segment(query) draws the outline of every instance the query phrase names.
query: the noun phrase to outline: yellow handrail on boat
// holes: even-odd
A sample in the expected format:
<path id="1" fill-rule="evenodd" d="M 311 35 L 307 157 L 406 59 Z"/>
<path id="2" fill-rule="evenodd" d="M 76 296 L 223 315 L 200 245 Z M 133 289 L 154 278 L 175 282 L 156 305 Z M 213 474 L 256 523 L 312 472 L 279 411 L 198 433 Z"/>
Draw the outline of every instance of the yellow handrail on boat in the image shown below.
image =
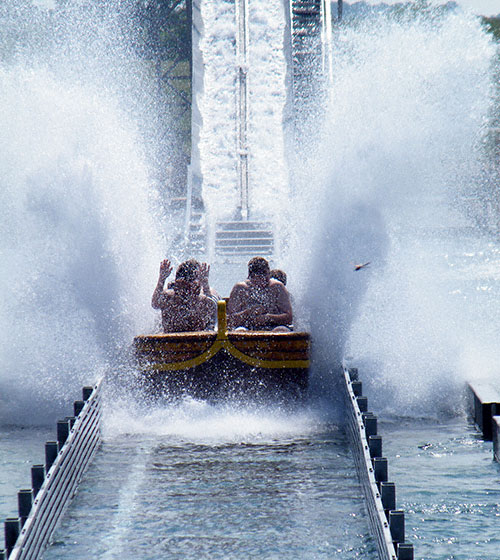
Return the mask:
<path id="1" fill-rule="evenodd" d="M 228 336 L 227 335 L 227 321 L 226 304 L 226 300 L 219 300 L 217 306 L 217 315 L 218 325 L 217 336 L 217 340 L 227 340 Z"/>

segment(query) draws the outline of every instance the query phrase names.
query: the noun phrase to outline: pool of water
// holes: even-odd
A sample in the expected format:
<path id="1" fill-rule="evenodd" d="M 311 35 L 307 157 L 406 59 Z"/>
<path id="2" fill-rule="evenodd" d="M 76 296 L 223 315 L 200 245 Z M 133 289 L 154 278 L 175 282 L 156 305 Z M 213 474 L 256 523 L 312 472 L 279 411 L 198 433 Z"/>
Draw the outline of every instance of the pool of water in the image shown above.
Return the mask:
<path id="1" fill-rule="evenodd" d="M 103 444 L 55 535 L 53 545 L 46 551 L 45 559 L 132 557 L 142 559 L 163 557 L 184 558 L 372 558 L 377 557 L 369 530 L 363 498 L 345 434 L 336 425 L 325 424 L 295 433 L 255 433 L 238 437 L 237 415 L 223 437 L 212 437 L 222 420 L 229 422 L 229 418 L 213 417 L 187 418 L 191 431 L 179 430 L 179 418 L 172 418 L 172 426 L 143 433 L 138 429 L 106 429 Z M 490 560 L 497 556 L 500 509 L 500 466 L 493 461 L 491 442 L 485 442 L 464 415 L 442 418 L 406 418 L 379 415 L 379 432 L 383 437 L 384 456 L 389 459 L 389 480 L 396 482 L 398 508 L 405 511 L 407 540 L 415 545 L 415 559 L 438 560 Z M 3 518 L 16 515 L 18 489 L 30 487 L 30 466 L 44 461 L 44 441 L 54 439 L 55 431 L 47 427 L 32 428 L 3 427 L 0 435 L 2 475 L 0 479 L 0 513 Z M 238 419 L 248 424 L 248 417 Z"/>
<path id="2" fill-rule="evenodd" d="M 56 436 L 56 430 L 48 427 L 24 427 L 2 426 L 0 430 L 0 520 L 10 517 L 18 517 L 17 493 L 20 489 L 31 488 L 31 466 L 35 464 L 43 464 L 45 460 L 45 442 L 50 440 L 54 441 Z M 0 541 L 0 548 L 3 548 L 3 525 L 0 525 L 2 529 L 2 537 Z"/>
<path id="3" fill-rule="evenodd" d="M 458 416 L 446 419 L 398 420 L 381 422 L 378 433 L 383 433 L 384 454 L 389 460 L 389 479 L 396 483 L 397 495 L 397 507 L 405 511 L 407 539 L 415 544 L 415 559 L 438 560 L 491 560 L 498 557 L 500 510 L 500 466 L 493 461 L 492 443 L 483 441 L 478 433 L 465 417 Z"/>

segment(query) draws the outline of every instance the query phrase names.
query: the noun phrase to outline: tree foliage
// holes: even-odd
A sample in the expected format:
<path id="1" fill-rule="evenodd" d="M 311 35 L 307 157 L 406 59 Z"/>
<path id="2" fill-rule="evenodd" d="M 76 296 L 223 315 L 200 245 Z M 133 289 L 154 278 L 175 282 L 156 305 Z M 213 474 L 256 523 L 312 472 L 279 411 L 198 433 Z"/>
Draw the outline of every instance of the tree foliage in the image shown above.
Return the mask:
<path id="1" fill-rule="evenodd" d="M 500 17 L 482 17 L 482 23 L 485 29 L 492 34 L 495 38 L 495 40 L 500 41 Z"/>

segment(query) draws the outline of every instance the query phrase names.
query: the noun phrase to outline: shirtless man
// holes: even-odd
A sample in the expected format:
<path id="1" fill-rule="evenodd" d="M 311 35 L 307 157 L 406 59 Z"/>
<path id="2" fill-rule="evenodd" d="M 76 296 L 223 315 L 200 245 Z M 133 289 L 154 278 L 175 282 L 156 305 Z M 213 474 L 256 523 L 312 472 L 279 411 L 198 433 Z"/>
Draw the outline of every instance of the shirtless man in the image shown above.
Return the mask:
<path id="1" fill-rule="evenodd" d="M 292 324 L 293 317 L 289 294 L 285 286 L 280 282 L 270 277 L 270 269 L 268 261 L 261 257 L 253 257 L 248 264 L 248 279 L 235 285 L 231 292 L 227 307 L 228 315 L 228 326 L 233 329 L 241 327 L 252 330 L 269 330 L 287 332 L 291 330 L 288 325 Z"/>
<path id="2" fill-rule="evenodd" d="M 162 310 L 162 323 L 164 332 L 179 332 L 208 330 L 214 327 L 216 311 L 216 304 L 213 298 L 201 293 L 201 280 L 205 284 L 204 289 L 211 290 L 208 286 L 208 268 L 205 264 L 203 272 L 207 277 L 203 279 L 200 269 L 200 265 L 197 261 L 191 260 L 180 264 L 176 272 L 176 279 L 171 288 L 164 291 L 164 283 L 172 271 L 172 267 L 170 261 L 166 259 L 160 263 L 159 279 L 152 298 L 152 308 Z"/>

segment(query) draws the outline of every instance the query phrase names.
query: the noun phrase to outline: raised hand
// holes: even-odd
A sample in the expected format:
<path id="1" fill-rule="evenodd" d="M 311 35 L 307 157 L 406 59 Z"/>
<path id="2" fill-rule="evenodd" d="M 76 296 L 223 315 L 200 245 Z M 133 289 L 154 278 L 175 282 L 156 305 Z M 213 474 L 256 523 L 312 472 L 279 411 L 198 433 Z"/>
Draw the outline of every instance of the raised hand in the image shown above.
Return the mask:
<path id="1" fill-rule="evenodd" d="M 170 261 L 166 259 L 161 262 L 160 267 L 160 279 L 164 281 L 167 279 L 171 272 L 172 272 L 173 268 Z"/>
<path id="2" fill-rule="evenodd" d="M 199 274 L 199 281 L 205 295 L 210 295 L 209 277 L 210 265 L 206 263 L 200 263 Z"/>
<path id="3" fill-rule="evenodd" d="M 210 265 L 206 263 L 200 263 L 199 274 L 200 280 L 201 282 L 208 281 L 209 273 L 210 269 Z"/>

